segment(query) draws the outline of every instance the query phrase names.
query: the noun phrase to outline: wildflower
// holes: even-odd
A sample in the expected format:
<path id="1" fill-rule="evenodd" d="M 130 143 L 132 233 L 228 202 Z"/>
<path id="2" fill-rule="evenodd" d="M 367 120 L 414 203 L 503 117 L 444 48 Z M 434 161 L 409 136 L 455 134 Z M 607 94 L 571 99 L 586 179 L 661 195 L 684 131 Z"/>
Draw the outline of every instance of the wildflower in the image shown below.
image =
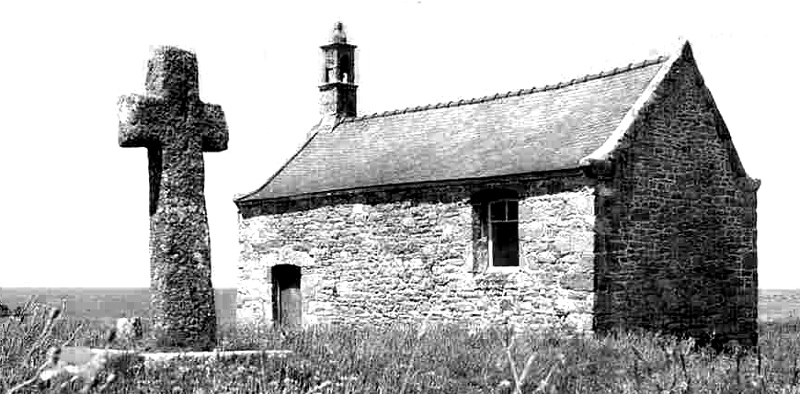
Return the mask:
<path id="1" fill-rule="evenodd" d="M 504 369 L 507 362 L 507 360 L 505 354 L 498 356 L 495 360 L 494 364 L 494 368 L 499 369 Z"/>
<path id="2" fill-rule="evenodd" d="M 317 386 L 313 388 L 309 391 L 309 393 L 319 391 L 332 384 L 333 383 L 329 380 L 326 380 Z"/>
<path id="3" fill-rule="evenodd" d="M 506 388 L 511 387 L 512 382 L 507 379 L 505 379 L 500 382 L 499 383 L 497 387 L 500 388 Z"/>
<path id="4" fill-rule="evenodd" d="M 41 382 L 46 382 L 63 375 L 73 375 L 72 380 L 82 379 L 85 385 L 84 390 L 94 387 L 98 382 L 98 374 L 106 369 L 108 362 L 107 354 L 94 354 L 88 348 L 72 347 L 66 347 L 62 348 L 54 346 L 48 349 L 46 367 L 39 373 L 39 378 Z M 109 375 L 105 385 L 109 384 L 115 379 L 115 375 L 112 371 Z"/>
<path id="5" fill-rule="evenodd" d="M 61 310 L 58 308 L 52 308 L 50 312 L 49 317 L 50 320 L 54 320 L 59 317 L 60 313 L 61 315 Z"/>
<path id="6" fill-rule="evenodd" d="M 128 318 L 124 317 L 117 319 L 115 327 L 113 328 L 115 336 L 120 340 L 128 344 L 132 341 L 140 339 L 143 337 L 143 330 L 141 318 L 137 316 Z"/>

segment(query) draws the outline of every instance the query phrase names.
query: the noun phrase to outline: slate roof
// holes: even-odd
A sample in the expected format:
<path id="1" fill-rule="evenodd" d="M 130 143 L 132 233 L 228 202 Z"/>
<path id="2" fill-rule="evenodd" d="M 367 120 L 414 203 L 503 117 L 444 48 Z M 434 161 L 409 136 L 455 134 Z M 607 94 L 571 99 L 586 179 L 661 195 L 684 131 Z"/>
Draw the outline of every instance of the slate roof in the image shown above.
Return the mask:
<path id="1" fill-rule="evenodd" d="M 527 89 L 474 99 L 431 105 L 344 119 L 329 132 L 318 132 L 306 141 L 302 148 L 259 189 L 238 199 L 238 203 L 401 184 L 477 178 L 578 168 L 581 159 L 596 150 L 606 141 L 650 83 L 668 57 L 662 57 L 540 88 Z"/>

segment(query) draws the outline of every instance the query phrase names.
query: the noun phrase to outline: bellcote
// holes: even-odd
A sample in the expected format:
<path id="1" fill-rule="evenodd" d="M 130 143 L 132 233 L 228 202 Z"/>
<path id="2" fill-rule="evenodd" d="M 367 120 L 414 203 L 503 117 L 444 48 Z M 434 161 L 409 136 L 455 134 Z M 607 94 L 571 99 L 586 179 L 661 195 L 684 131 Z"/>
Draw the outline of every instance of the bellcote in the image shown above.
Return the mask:
<path id="1" fill-rule="evenodd" d="M 322 115 L 333 115 L 349 117 L 356 117 L 356 93 L 357 85 L 355 85 L 355 45 L 348 44 L 346 35 L 342 22 L 337 22 L 332 31 L 329 43 L 320 47 L 323 53 L 322 83 L 319 87 L 321 94 L 321 106 L 320 111 Z"/>

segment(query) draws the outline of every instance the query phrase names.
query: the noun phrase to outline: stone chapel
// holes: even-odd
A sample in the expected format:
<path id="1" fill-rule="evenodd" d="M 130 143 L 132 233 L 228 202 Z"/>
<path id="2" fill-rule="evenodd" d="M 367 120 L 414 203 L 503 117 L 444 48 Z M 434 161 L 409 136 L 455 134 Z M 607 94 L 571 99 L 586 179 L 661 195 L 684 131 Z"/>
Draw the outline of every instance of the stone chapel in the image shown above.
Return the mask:
<path id="1" fill-rule="evenodd" d="M 582 332 L 601 332 L 616 328 L 640 328 L 693 335 L 715 334 L 749 344 L 757 338 L 756 194 L 761 182 L 747 175 L 721 116 L 697 66 L 688 41 L 671 54 L 550 85 L 468 99 L 366 115 L 358 114 L 355 51 L 339 22 L 322 51 L 321 116 L 304 143 L 259 189 L 238 198 L 240 246 L 237 321 L 285 326 L 350 323 L 380 325 L 429 319 L 472 324 L 510 323 L 527 327 L 551 327 Z"/>

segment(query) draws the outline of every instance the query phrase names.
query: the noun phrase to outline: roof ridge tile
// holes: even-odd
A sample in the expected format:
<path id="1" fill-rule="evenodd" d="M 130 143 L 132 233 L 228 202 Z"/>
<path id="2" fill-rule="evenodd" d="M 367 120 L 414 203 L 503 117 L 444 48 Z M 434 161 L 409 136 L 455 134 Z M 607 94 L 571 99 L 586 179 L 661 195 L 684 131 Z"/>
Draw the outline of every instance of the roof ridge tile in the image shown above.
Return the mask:
<path id="1" fill-rule="evenodd" d="M 454 101 L 443 102 L 387 111 L 343 119 L 341 123 L 353 122 L 381 117 L 396 115 L 435 109 L 447 108 L 491 101 L 503 98 L 513 97 L 559 89 L 582 83 L 616 75 L 646 67 L 662 63 L 667 60 L 669 56 L 661 55 L 653 59 L 648 59 L 638 62 L 632 62 L 623 67 L 616 67 L 610 70 L 605 70 L 592 74 L 585 74 L 580 77 L 570 79 L 569 81 L 561 81 L 555 84 L 548 84 L 542 87 L 533 87 L 525 89 L 520 89 L 516 91 L 508 91 L 504 93 L 499 92 L 495 94 Z"/>

